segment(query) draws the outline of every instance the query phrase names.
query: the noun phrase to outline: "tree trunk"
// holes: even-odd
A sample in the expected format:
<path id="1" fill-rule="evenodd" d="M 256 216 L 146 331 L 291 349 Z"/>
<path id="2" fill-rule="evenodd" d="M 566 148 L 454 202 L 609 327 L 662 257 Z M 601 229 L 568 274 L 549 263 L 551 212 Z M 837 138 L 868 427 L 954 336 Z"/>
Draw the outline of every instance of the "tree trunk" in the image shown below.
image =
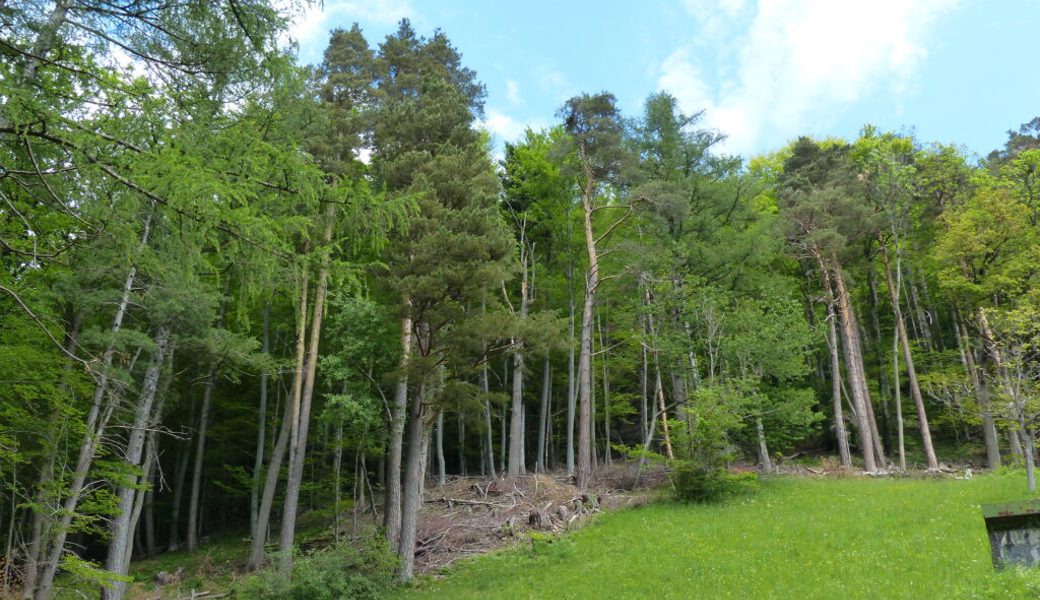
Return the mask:
<path id="1" fill-rule="evenodd" d="M 525 343 L 523 339 L 514 339 L 512 395 L 507 474 L 508 479 L 514 479 L 520 475 L 523 470 L 522 445 L 524 439 L 523 422 L 523 404 L 524 350 Z M 519 317 L 521 322 L 527 319 L 530 297 L 528 270 L 528 255 L 526 247 L 526 242 L 522 232 L 520 241 L 521 282 Z"/>
<path id="2" fill-rule="evenodd" d="M 888 286 L 899 340 L 901 344 L 907 372 L 907 378 L 918 416 L 920 432 L 928 470 L 933 471 L 938 470 L 939 466 L 932 442 L 926 410 L 917 377 L 905 324 L 899 302 L 898 289 L 892 275 L 886 247 L 882 243 L 881 252 Z"/>
<path id="3" fill-rule="evenodd" d="M 255 451 L 250 498 L 250 525 L 251 539 L 263 534 L 257 530 L 260 495 L 260 484 L 266 446 L 267 409 L 269 374 L 266 369 L 260 374 L 260 395 L 257 422 L 257 439 Z M 262 343 L 261 352 L 266 356 L 270 356 L 270 304 L 265 304 L 262 317 Z"/>
<path id="4" fill-rule="evenodd" d="M 407 370 L 411 351 L 413 322 L 410 315 L 411 301 L 405 297 L 403 304 L 405 313 L 401 318 L 401 353 L 398 378 L 391 415 L 391 435 L 387 458 L 384 520 L 387 538 L 391 546 L 395 548 L 399 545 L 401 526 L 401 508 L 402 499 L 401 474 L 404 432 L 407 418 L 408 392 L 408 375 Z"/>
<path id="5" fill-rule="evenodd" d="M 85 482 L 99 445 L 106 432 L 108 422 L 115 407 L 114 401 L 104 402 L 109 395 L 109 376 L 115 354 L 115 347 L 111 341 L 103 354 L 91 406 L 86 419 L 86 433 L 82 441 L 68 489 L 68 494 L 62 506 L 61 516 L 54 528 L 54 535 L 41 570 L 34 600 L 50 600 L 53 596 L 53 584 L 64 548 L 69 528 L 75 515 Z M 113 338 L 120 331 L 136 278 L 136 267 L 130 266 L 110 331 Z M 152 215 L 150 211 L 144 223 L 138 248 L 143 249 L 148 243 Z"/>
<path id="6" fill-rule="evenodd" d="M 423 456 L 426 451 L 425 397 L 426 393 L 426 381 L 419 384 L 419 391 L 411 403 L 409 424 L 408 449 L 405 465 L 405 475 L 402 482 L 402 507 L 400 541 L 397 549 L 400 562 L 399 578 L 403 581 L 409 581 L 414 575 L 414 558 L 418 512 L 422 502 Z"/>
<path id="7" fill-rule="evenodd" d="M 216 376 L 222 358 L 213 360 L 208 371 L 201 406 L 199 424 L 196 434 L 196 449 L 195 453 L 191 489 L 188 510 L 188 522 L 186 538 L 186 549 L 190 552 L 197 548 L 199 532 L 199 522 L 198 517 L 202 483 L 202 473 L 205 455 L 205 446 L 211 408 L 213 390 L 215 386 Z M 224 298 L 221 303 L 220 312 L 217 324 L 218 329 L 223 329 L 226 315 L 228 286 L 230 282 L 230 277 L 225 284 L 224 293 Z"/>
<path id="8" fill-rule="evenodd" d="M 275 493 L 279 479 L 282 464 L 289 442 L 293 407 L 292 402 L 286 402 L 283 410 L 282 423 L 268 462 L 257 518 L 255 534 L 251 541 L 250 555 L 247 561 L 247 570 L 255 570 L 263 567 L 266 561 L 265 547 Z"/>
<path id="9" fill-rule="evenodd" d="M 569 264 L 568 273 L 569 300 L 568 379 L 566 450 L 566 468 L 569 476 L 574 476 L 575 470 L 574 435 L 577 397 L 575 373 L 575 305 L 573 287 L 573 266 Z"/>
<path id="10" fill-rule="evenodd" d="M 612 464 L 611 451 L 611 422 L 609 376 L 605 341 L 600 318 L 598 314 L 596 319 L 599 338 L 600 351 L 603 355 L 601 362 L 603 398 L 604 448 L 604 464 L 608 466 Z"/>
<path id="11" fill-rule="evenodd" d="M 987 465 L 991 470 L 1001 467 L 1001 460 L 998 437 L 992 410 L 989 403 L 989 393 L 976 365 L 974 353 L 974 346 L 963 321 L 959 314 L 954 316 L 954 320 L 962 362 L 976 393 L 981 413 L 983 434 L 987 455 Z"/>
<path id="12" fill-rule="evenodd" d="M 167 547 L 168 552 L 178 551 L 180 544 L 179 532 L 181 508 L 191 452 L 191 440 L 189 439 L 181 443 L 174 483 L 172 504 L 170 516 L 171 521 Z"/>
<path id="13" fill-rule="evenodd" d="M 299 495 L 302 483 L 310 421 L 310 417 L 319 353 L 319 348 L 328 282 L 329 252 L 326 248 L 323 252 L 316 288 L 304 381 L 300 400 L 298 422 L 294 428 L 297 434 L 295 439 L 290 438 L 289 458 L 286 491 L 279 543 L 279 549 L 283 554 L 281 569 L 284 574 L 291 573 L 292 559 L 292 550 L 295 539 L 295 528 L 298 509 Z M 330 204 L 326 214 L 324 241 L 327 246 L 331 241 L 333 228 L 334 204 Z"/>
<path id="14" fill-rule="evenodd" d="M 130 467 L 135 468 L 141 465 L 148 427 L 153 412 L 152 408 L 164 362 L 169 340 L 169 331 L 166 326 L 159 326 L 154 341 L 156 347 L 144 375 L 141 391 L 134 412 L 132 424 L 127 440 L 123 461 Z M 110 538 L 106 563 L 106 570 L 117 575 L 126 575 L 128 570 L 129 546 L 132 542 L 132 528 L 131 519 L 133 515 L 136 485 L 121 485 L 118 490 L 118 512 L 112 521 Z M 126 582 L 117 580 L 112 583 L 111 587 L 101 587 L 101 596 L 103 600 L 121 600 L 125 595 L 127 587 Z"/>
<path id="15" fill-rule="evenodd" d="M 763 422 L 761 416 L 755 416 L 758 446 L 759 462 L 762 473 L 773 473 L 773 466 L 770 458 L 765 436 Z"/>
<path id="16" fill-rule="evenodd" d="M 485 359 L 481 372 L 480 381 L 481 389 L 484 395 L 484 409 L 486 432 L 486 453 L 485 460 L 491 480 L 497 479 L 493 442 L 493 429 L 489 389 L 488 367 Z"/>
<path id="17" fill-rule="evenodd" d="M 578 458 L 576 474 L 576 484 L 580 491 L 587 489 L 591 475 L 592 429 L 591 415 L 592 405 L 592 333 L 594 309 L 599 283 L 599 257 L 592 225 L 594 180 L 588 172 L 582 197 L 585 239 L 589 265 L 586 277 L 586 290 L 582 315 L 578 376 Z"/>
<path id="18" fill-rule="evenodd" d="M 835 261 L 834 277 L 836 292 L 831 288 L 830 270 L 824 267 L 821 261 L 826 286 L 837 299 L 838 312 L 841 318 L 843 344 L 849 381 L 856 413 L 861 448 L 864 458 L 864 467 L 867 472 L 875 472 L 877 468 L 876 459 L 867 404 L 870 399 L 864 395 L 864 382 L 861 376 L 859 357 L 856 351 L 858 344 L 857 326 L 839 264 Z"/>
<path id="19" fill-rule="evenodd" d="M 444 415 L 443 411 L 439 411 L 437 417 L 436 451 L 437 457 L 437 481 L 440 486 L 446 484 L 446 464 L 444 452 Z"/>
<path id="20" fill-rule="evenodd" d="M 537 445 L 537 456 L 535 466 L 536 473 L 544 473 L 546 470 L 545 460 L 546 452 L 546 433 L 549 416 L 548 413 L 549 401 L 551 390 L 551 368 L 549 356 L 547 352 L 543 360 L 543 383 L 540 407 L 539 413 Z"/>
<path id="21" fill-rule="evenodd" d="M 839 356 L 837 326 L 836 322 L 838 317 L 834 298 L 828 282 L 827 287 L 829 298 L 827 303 L 828 315 L 828 334 L 827 339 L 830 357 L 832 377 L 832 400 L 834 416 L 834 430 L 838 445 L 840 461 L 843 467 L 850 468 L 852 464 L 848 436 L 845 426 L 842 404 L 841 375 L 841 368 Z"/>
<path id="22" fill-rule="evenodd" d="M 906 471 L 905 447 L 905 440 L 901 394 L 901 390 L 899 374 L 898 341 L 898 333 L 893 339 L 893 381 L 896 410 L 898 445 L 898 453 L 900 468 L 902 471 Z"/>

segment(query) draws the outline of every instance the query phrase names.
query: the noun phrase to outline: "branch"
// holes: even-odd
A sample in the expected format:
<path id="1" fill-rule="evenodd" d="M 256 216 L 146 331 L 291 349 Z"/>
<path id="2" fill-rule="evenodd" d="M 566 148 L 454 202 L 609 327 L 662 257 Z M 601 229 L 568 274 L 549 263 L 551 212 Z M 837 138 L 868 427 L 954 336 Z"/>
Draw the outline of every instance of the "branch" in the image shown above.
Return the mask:
<path id="1" fill-rule="evenodd" d="M 42 321 L 13 290 L 0 285 L 0 290 L 10 295 L 26 314 L 28 314 L 55 346 L 59 348 L 63 354 L 76 361 L 82 364 L 87 372 L 91 371 L 90 362 L 83 359 L 69 352 L 53 335 Z"/>

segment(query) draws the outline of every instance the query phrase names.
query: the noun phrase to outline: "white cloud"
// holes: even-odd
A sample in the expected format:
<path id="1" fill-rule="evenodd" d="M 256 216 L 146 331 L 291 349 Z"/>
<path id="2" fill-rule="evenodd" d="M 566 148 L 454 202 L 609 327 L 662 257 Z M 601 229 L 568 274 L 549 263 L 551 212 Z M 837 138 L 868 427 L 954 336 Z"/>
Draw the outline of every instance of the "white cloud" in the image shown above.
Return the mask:
<path id="1" fill-rule="evenodd" d="M 509 78 L 506 82 L 506 98 L 509 103 L 515 106 L 522 103 L 522 99 L 520 95 L 518 82 Z"/>
<path id="2" fill-rule="evenodd" d="M 875 0 L 871 2 L 850 2 L 830 0 L 760 0 L 751 7 L 743 0 L 685 0 L 686 8 L 698 21 L 702 43 L 705 36 L 726 40 L 729 54 L 719 58 L 733 62 L 731 72 L 722 74 L 712 83 L 696 60 L 697 40 L 675 51 L 661 64 L 657 88 L 673 92 L 687 112 L 707 109 L 706 123 L 729 135 L 725 150 L 738 153 L 757 150 L 766 137 L 774 144 L 818 124 L 831 121 L 843 108 L 864 96 L 887 88 L 894 93 L 902 92 L 927 52 L 926 39 L 935 19 L 955 6 L 959 0 Z"/>
<path id="3" fill-rule="evenodd" d="M 485 128 L 500 140 L 506 142 L 513 142 L 520 138 L 523 134 L 528 125 L 512 117 L 494 109 L 488 109 L 481 125 Z"/>
<path id="4" fill-rule="evenodd" d="M 289 29 L 289 36 L 303 45 L 317 41 L 323 48 L 326 41 L 327 32 L 334 27 L 348 27 L 355 21 L 365 24 L 384 25 L 392 25 L 404 18 L 414 18 L 416 12 L 407 0 L 327 0 L 322 2 L 308 4 L 294 15 L 293 22 Z"/>

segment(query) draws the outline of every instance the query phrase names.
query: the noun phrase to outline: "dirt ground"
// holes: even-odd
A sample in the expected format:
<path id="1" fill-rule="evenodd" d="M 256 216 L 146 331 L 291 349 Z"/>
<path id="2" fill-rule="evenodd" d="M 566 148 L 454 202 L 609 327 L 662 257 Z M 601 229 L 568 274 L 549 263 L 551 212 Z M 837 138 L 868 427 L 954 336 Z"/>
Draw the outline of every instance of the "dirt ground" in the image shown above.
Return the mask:
<path id="1" fill-rule="evenodd" d="M 655 468 L 643 471 L 638 488 L 635 484 L 635 464 L 620 464 L 616 466 L 601 468 L 585 493 L 580 492 L 565 474 L 524 475 L 512 481 L 501 479 L 492 480 L 476 477 L 452 477 L 442 485 L 429 486 L 424 491 L 424 505 L 419 516 L 417 536 L 416 565 L 417 572 L 430 572 L 443 568 L 462 558 L 517 544 L 525 538 L 524 532 L 531 531 L 556 534 L 579 527 L 591 515 L 601 511 L 643 504 L 649 501 L 653 489 L 663 483 L 666 477 L 663 470 Z"/>

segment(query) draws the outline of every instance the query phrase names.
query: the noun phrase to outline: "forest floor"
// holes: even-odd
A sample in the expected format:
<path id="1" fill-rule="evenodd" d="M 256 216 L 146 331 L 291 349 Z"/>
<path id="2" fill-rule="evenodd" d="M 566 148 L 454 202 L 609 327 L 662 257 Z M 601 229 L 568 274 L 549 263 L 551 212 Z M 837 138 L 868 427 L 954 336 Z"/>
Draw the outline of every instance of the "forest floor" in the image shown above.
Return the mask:
<path id="1" fill-rule="evenodd" d="M 674 502 L 659 502 L 597 516 L 586 527 L 562 537 L 528 534 L 517 547 L 456 563 L 444 572 L 428 575 L 398 594 L 400 600 L 427 598 L 886 598 L 1040 598 L 1040 569 L 994 571 L 979 504 L 1027 498 L 1024 473 L 1004 472 L 963 479 L 948 477 L 900 477 L 820 476 L 809 474 L 764 479 L 758 494 L 715 505 L 690 505 Z"/>

